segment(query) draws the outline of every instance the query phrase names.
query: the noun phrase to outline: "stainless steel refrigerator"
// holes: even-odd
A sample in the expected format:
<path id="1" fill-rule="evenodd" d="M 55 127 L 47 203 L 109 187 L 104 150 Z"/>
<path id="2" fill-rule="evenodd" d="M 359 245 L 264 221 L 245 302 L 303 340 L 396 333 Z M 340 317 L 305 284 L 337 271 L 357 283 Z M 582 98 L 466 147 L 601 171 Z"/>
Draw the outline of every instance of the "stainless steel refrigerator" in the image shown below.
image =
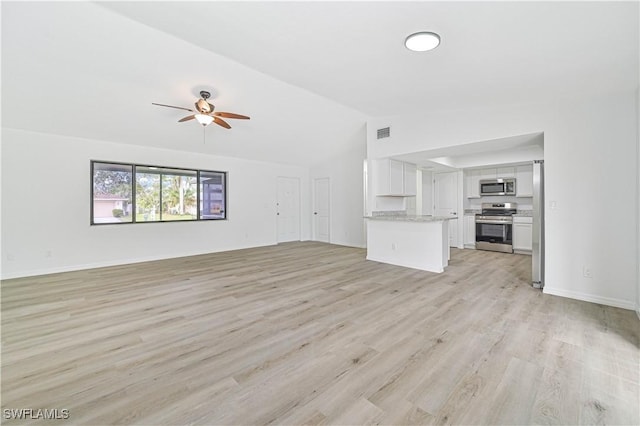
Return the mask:
<path id="1" fill-rule="evenodd" d="M 532 284 L 534 288 L 544 288 L 544 272 L 545 268 L 544 261 L 544 191 L 544 160 L 536 160 L 533 164 L 533 224 L 532 247 Z"/>

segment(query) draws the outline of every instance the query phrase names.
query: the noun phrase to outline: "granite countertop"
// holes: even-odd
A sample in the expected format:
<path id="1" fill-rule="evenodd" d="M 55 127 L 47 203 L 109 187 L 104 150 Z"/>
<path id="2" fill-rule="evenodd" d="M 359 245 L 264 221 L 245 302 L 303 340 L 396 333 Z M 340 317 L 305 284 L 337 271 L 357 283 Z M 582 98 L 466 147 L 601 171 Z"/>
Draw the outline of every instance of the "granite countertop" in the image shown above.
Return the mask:
<path id="1" fill-rule="evenodd" d="M 373 216 L 365 216 L 366 219 L 374 220 L 391 221 L 423 222 L 432 222 L 448 220 L 455 219 L 459 218 L 456 216 L 439 216 L 417 215 L 375 215 Z"/>

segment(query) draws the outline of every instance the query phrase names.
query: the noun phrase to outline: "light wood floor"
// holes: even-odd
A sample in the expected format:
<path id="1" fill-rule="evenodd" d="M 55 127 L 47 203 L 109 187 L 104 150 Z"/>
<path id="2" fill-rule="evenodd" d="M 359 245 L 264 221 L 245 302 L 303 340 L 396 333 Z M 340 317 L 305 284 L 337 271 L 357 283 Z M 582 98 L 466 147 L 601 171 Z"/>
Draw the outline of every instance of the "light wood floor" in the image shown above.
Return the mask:
<path id="1" fill-rule="evenodd" d="M 442 275 L 365 261 L 365 250 L 318 243 L 304 242 L 148 263 L 4 281 L 2 285 L 2 408 L 67 409 L 74 424 L 639 424 L 639 321 L 633 312 L 543 294 L 529 285 L 531 257 L 469 250 L 453 250 L 450 265 Z"/>

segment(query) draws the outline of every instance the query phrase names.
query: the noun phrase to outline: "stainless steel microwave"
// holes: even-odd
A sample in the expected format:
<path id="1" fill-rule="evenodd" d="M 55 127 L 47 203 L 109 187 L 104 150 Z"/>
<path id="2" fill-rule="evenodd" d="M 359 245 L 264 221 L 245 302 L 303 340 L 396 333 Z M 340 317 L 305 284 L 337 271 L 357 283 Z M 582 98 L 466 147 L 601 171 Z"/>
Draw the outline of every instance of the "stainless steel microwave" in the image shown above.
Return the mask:
<path id="1" fill-rule="evenodd" d="M 485 196 L 500 195 L 498 196 L 516 195 L 516 180 L 513 178 L 508 178 L 504 179 L 492 179 L 480 180 L 480 195 Z"/>

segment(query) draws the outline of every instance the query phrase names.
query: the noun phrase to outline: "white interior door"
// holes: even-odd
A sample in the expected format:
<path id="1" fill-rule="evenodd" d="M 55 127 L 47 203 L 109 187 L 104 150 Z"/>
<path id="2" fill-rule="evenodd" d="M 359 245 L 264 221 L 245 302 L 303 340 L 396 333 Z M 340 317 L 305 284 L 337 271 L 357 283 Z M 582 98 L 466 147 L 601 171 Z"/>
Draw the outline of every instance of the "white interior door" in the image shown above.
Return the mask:
<path id="1" fill-rule="evenodd" d="M 435 173 L 433 189 L 434 209 L 433 216 L 457 216 L 458 196 L 458 172 L 448 172 L 446 173 Z M 449 246 L 457 247 L 458 243 L 458 227 L 457 220 L 451 220 L 449 223 Z"/>
<path id="2" fill-rule="evenodd" d="M 277 238 L 278 242 L 296 241 L 300 241 L 300 182 L 298 178 L 278 177 L 277 186 Z"/>
<path id="3" fill-rule="evenodd" d="M 330 182 L 329 178 L 318 178 L 314 180 L 314 192 L 313 215 L 313 233 L 315 241 L 329 242 L 330 222 Z"/>

